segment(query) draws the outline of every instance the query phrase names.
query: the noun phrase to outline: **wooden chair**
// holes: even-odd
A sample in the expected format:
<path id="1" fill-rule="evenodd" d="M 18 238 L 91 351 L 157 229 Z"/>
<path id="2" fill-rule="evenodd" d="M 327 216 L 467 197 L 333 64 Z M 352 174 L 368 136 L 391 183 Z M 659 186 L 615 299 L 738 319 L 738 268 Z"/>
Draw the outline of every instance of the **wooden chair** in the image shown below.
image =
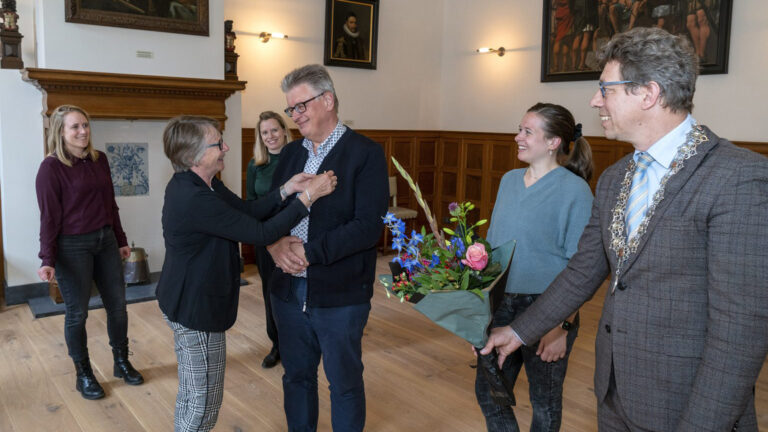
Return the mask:
<path id="1" fill-rule="evenodd" d="M 397 179 L 394 175 L 389 178 L 389 196 L 391 201 L 391 205 L 388 209 L 388 212 L 393 213 L 395 217 L 404 221 L 408 225 L 409 221 L 414 220 L 417 216 L 417 211 L 409 208 L 401 207 L 397 207 Z M 389 230 L 385 228 L 384 233 L 384 244 L 382 252 L 389 251 L 391 246 L 388 242 Z"/>

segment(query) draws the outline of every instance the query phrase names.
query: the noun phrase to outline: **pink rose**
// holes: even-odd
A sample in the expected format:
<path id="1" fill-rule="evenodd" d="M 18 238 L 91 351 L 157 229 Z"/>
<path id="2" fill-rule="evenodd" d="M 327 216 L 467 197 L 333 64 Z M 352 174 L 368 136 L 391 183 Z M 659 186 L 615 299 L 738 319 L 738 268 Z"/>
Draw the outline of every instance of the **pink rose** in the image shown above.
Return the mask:
<path id="1" fill-rule="evenodd" d="M 466 258 L 461 260 L 462 263 L 470 267 L 471 269 L 479 271 L 484 269 L 487 265 L 488 261 L 488 255 L 486 251 L 485 246 L 481 243 L 475 243 L 467 248 L 466 253 Z"/>

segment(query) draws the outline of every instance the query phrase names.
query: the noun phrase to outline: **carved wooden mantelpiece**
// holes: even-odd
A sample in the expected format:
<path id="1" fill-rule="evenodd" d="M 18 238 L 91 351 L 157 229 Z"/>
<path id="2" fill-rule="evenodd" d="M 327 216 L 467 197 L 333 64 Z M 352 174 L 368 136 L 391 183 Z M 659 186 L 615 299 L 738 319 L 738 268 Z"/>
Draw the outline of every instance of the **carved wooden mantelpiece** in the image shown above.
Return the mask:
<path id="1" fill-rule="evenodd" d="M 111 119 L 167 119 L 180 115 L 204 115 L 212 117 L 220 121 L 223 128 L 226 118 L 225 100 L 234 92 L 244 90 L 246 85 L 245 81 L 201 79 L 142 75 L 120 74 L 48 69 L 28 68 L 22 71 L 24 80 L 32 83 L 43 92 L 45 113 L 47 117 L 56 107 L 63 104 L 77 105 L 87 111 L 92 118 Z"/>

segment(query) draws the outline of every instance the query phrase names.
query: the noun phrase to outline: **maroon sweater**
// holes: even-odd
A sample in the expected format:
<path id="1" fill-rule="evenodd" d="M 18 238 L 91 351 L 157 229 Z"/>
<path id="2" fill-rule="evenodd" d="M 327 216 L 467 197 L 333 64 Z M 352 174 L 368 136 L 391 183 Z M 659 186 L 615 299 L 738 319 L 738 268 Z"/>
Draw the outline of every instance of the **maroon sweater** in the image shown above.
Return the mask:
<path id="1" fill-rule="evenodd" d="M 119 247 L 127 246 L 127 238 L 122 228 L 115 199 L 107 157 L 104 153 L 98 152 L 100 157 L 94 162 L 89 155 L 83 159 L 71 157 L 72 167 L 68 167 L 53 156 L 46 157 L 41 164 L 36 179 L 37 198 L 41 214 L 40 241 L 41 246 L 39 256 L 42 260 L 42 265 L 54 267 L 57 253 L 57 236 L 62 235 L 83 234 L 98 230 L 106 226 L 111 226 L 115 234 Z"/>

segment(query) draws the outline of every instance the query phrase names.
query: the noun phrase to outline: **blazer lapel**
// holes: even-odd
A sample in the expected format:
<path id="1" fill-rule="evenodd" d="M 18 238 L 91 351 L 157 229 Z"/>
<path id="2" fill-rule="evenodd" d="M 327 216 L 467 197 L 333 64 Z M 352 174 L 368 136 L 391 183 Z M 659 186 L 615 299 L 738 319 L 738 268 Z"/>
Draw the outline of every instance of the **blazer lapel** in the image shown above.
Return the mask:
<path id="1" fill-rule="evenodd" d="M 653 216 L 649 221 L 645 234 L 640 239 L 636 252 L 630 255 L 624 265 L 621 271 L 620 277 L 626 273 L 642 252 L 649 238 L 652 234 L 654 229 L 663 218 L 664 214 L 670 207 L 682 189 L 687 183 L 711 150 L 717 145 L 719 138 L 707 128 L 703 128 L 708 141 L 699 144 L 696 150 L 697 153 L 683 162 L 683 168 L 669 179 L 666 186 L 663 199 L 656 208 Z"/>

